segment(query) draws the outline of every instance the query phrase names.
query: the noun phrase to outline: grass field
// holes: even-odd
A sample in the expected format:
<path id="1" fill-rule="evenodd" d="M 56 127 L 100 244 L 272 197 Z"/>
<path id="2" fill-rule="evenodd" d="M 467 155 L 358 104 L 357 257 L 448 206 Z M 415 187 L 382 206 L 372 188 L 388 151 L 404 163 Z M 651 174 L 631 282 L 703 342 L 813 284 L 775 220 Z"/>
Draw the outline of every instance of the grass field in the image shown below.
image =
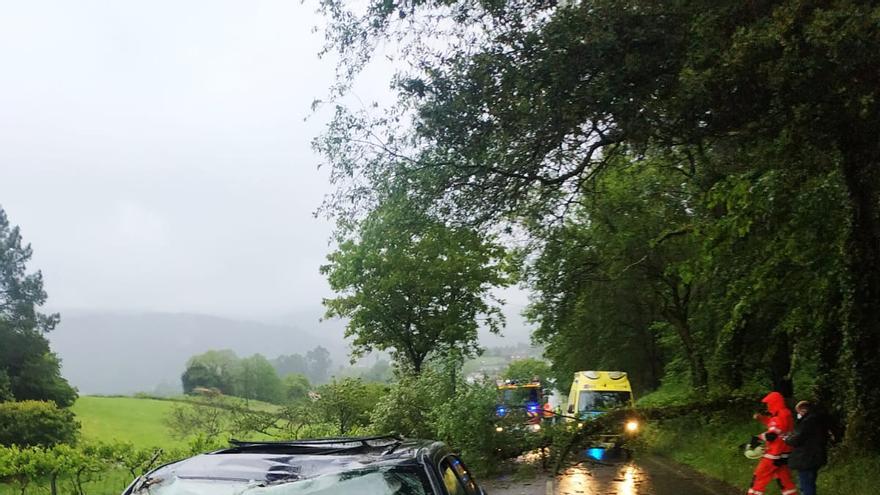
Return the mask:
<path id="1" fill-rule="evenodd" d="M 72 408 L 82 426 L 82 439 L 86 441 L 117 442 L 131 442 L 137 447 L 160 447 L 164 448 L 183 447 L 187 445 L 187 439 L 172 436 L 164 420 L 177 403 L 190 401 L 185 396 L 168 399 L 157 399 L 133 397 L 121 397 L 83 396 L 76 401 Z M 255 410 L 268 411 L 276 410 L 279 406 L 257 401 L 249 401 L 248 407 Z M 229 397 L 229 401 L 239 401 L 240 399 Z"/>
<path id="2" fill-rule="evenodd" d="M 124 397 L 99 397 L 85 396 L 79 398 L 71 408 L 82 425 L 82 437 L 84 441 L 119 442 L 130 442 L 139 447 L 183 447 L 187 442 L 183 439 L 173 437 L 164 422 L 166 416 L 175 405 L 174 401 Z"/>

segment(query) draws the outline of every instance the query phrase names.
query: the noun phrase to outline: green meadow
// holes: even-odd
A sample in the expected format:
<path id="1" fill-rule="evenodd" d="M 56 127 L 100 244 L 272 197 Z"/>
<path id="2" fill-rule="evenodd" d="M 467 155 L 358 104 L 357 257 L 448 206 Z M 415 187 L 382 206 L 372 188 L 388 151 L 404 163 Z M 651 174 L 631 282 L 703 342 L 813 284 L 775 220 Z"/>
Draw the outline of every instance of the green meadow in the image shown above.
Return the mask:
<path id="1" fill-rule="evenodd" d="M 82 425 L 81 434 L 83 440 L 91 442 L 129 442 L 138 447 L 184 447 L 187 440 L 173 437 L 165 423 L 165 418 L 175 405 L 175 401 L 128 397 L 105 397 L 85 396 L 79 398 L 71 408 Z"/>
<path id="2" fill-rule="evenodd" d="M 193 400 L 184 396 L 165 399 L 133 397 L 81 396 L 71 408 L 81 425 L 81 439 L 87 442 L 129 442 L 138 447 L 158 447 L 165 448 L 184 447 L 188 445 L 188 439 L 174 436 L 166 424 L 166 417 L 175 406 Z M 270 411 L 277 410 L 279 406 L 263 402 L 251 400 L 246 405 L 251 409 L 261 411 Z M 229 396 L 228 401 L 242 401 Z"/>

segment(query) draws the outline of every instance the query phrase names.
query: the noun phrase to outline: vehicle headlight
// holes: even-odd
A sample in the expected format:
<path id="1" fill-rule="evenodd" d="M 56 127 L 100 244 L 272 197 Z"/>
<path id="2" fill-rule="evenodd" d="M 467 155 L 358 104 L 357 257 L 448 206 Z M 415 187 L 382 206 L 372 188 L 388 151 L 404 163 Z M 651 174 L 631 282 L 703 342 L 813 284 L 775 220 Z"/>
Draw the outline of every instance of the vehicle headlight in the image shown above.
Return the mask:
<path id="1" fill-rule="evenodd" d="M 500 426 L 497 426 L 495 429 L 495 431 L 501 433 L 499 432 L 503 432 L 504 428 Z"/>
<path id="2" fill-rule="evenodd" d="M 639 429 L 639 425 L 638 421 L 632 420 L 631 420 L 627 422 L 625 427 L 628 432 L 635 432 Z"/>

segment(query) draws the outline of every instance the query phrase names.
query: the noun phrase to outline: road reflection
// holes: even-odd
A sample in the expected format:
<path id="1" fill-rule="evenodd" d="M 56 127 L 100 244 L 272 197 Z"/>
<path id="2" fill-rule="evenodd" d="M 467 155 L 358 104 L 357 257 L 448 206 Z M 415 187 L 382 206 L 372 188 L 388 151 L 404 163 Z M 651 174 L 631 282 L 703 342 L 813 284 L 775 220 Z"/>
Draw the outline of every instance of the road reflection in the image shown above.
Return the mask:
<path id="1" fill-rule="evenodd" d="M 636 488 L 637 484 L 636 480 L 638 479 L 640 485 L 644 478 L 644 474 L 639 472 L 638 468 L 631 464 L 623 467 L 623 481 L 618 484 L 617 491 L 617 495 L 637 495 L 637 490 Z"/>
<path id="2" fill-rule="evenodd" d="M 598 493 L 602 493 L 597 491 L 598 486 L 595 485 L 591 474 L 587 471 L 579 467 L 574 467 L 566 471 L 562 476 L 558 478 L 557 484 L 556 493 L 570 495 L 588 493 L 586 494 Z"/>
<path id="3" fill-rule="evenodd" d="M 702 478 L 699 474 L 673 465 L 656 458 L 646 456 L 636 459 L 621 459 L 621 462 L 610 462 L 594 460 L 585 460 L 568 468 L 560 475 L 555 477 L 548 473 L 534 477 L 518 478 L 510 475 L 490 480 L 485 480 L 483 484 L 491 495 L 711 495 L 728 494 L 735 495 L 742 492 L 734 487 Z M 540 458 L 533 458 L 534 463 Z"/>
<path id="4" fill-rule="evenodd" d="M 650 488 L 646 474 L 640 467 L 632 463 L 620 465 L 604 465 L 585 463 L 569 469 L 556 479 L 556 493 L 562 495 L 637 495 L 650 493 Z"/>

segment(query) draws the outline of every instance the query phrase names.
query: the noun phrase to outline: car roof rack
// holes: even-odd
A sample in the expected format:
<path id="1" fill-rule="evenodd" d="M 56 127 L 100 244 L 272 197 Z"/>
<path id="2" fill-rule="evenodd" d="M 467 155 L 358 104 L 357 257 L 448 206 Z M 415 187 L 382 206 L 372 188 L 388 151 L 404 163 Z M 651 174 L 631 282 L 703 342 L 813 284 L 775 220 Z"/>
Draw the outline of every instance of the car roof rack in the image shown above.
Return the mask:
<path id="1" fill-rule="evenodd" d="M 291 440 L 269 441 L 252 441 L 230 440 L 231 447 L 214 453 L 244 453 L 249 452 L 305 454 L 314 455 L 329 455 L 339 453 L 354 453 L 376 449 L 389 449 L 388 452 L 392 451 L 403 442 L 403 438 L 397 435 L 380 435 L 376 436 L 350 437 L 339 437 Z"/>

